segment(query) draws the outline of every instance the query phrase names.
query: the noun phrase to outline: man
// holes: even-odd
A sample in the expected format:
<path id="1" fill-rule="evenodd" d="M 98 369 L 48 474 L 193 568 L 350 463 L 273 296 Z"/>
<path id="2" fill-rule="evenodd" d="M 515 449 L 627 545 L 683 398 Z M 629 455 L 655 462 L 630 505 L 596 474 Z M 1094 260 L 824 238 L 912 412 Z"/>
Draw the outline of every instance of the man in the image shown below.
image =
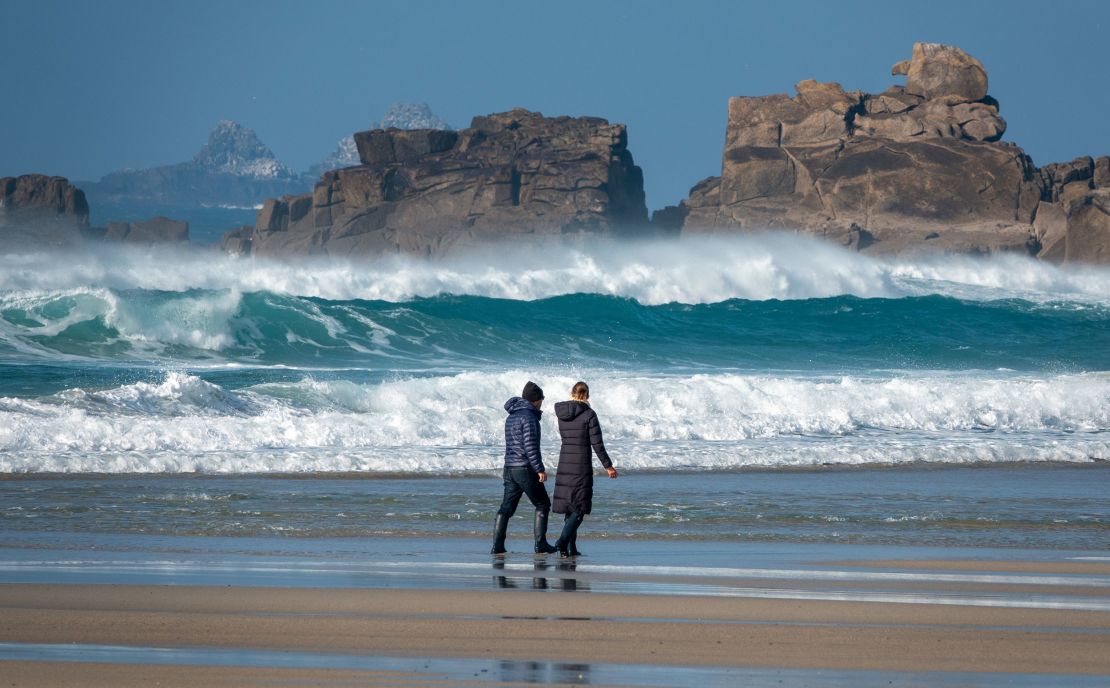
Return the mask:
<path id="1" fill-rule="evenodd" d="M 541 408 L 544 398 L 543 390 L 532 381 L 528 381 L 519 397 L 511 397 L 503 406 L 509 415 L 505 423 L 506 446 L 503 473 L 504 491 L 503 500 L 496 517 L 493 546 L 490 554 L 498 555 L 506 553 L 505 540 L 508 521 L 515 512 L 522 494 L 527 496 L 535 509 L 534 532 L 534 552 L 539 553 L 553 553 L 557 549 L 547 542 L 546 533 L 551 504 L 544 483 L 547 478 L 540 450 L 540 426 Z"/>

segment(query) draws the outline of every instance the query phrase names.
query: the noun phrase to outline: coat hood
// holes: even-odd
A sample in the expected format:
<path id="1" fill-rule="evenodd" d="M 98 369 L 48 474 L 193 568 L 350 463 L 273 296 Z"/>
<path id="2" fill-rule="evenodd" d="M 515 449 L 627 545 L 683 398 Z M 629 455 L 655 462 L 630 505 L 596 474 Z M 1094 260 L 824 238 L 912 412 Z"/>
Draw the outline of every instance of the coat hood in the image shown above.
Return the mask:
<path id="1" fill-rule="evenodd" d="M 568 421 L 572 420 L 590 409 L 589 405 L 579 401 L 563 401 L 555 404 L 554 408 L 557 418 L 564 421 Z"/>
<path id="2" fill-rule="evenodd" d="M 530 401 L 518 396 L 514 396 L 505 402 L 504 409 L 510 414 L 524 410 L 529 410 L 539 415 L 542 413 L 540 410 L 536 409 Z"/>

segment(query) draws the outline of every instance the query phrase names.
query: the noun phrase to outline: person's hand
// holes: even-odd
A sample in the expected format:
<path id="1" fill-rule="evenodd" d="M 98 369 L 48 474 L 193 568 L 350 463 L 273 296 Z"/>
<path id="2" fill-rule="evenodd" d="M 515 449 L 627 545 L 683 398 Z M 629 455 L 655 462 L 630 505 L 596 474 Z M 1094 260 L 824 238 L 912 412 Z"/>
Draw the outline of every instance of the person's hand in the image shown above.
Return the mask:
<path id="1" fill-rule="evenodd" d="M 546 472 L 539 472 L 538 475 L 539 482 L 542 483 L 546 482 L 547 476 Z"/>
<path id="2" fill-rule="evenodd" d="M 618 478 L 618 471 L 614 468 L 606 468 L 609 479 L 614 479 Z"/>

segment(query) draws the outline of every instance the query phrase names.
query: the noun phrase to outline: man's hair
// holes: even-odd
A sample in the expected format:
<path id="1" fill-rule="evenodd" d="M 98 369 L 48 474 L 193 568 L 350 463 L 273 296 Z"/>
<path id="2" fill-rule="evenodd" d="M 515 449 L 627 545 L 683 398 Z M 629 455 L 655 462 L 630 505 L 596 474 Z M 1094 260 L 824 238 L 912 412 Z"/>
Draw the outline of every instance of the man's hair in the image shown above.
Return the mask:
<path id="1" fill-rule="evenodd" d="M 577 401 L 587 401 L 589 398 L 589 387 L 585 382 L 579 381 L 572 387 L 571 394 L 571 399 Z"/>

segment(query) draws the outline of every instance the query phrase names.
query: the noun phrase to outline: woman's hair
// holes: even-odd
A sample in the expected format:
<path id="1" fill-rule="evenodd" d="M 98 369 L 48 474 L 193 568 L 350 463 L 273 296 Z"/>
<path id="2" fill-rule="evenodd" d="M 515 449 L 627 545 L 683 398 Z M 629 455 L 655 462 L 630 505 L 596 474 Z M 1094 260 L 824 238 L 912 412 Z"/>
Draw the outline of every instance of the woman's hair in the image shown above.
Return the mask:
<path id="1" fill-rule="evenodd" d="M 586 402 L 589 398 L 589 387 L 585 382 L 579 381 L 572 387 L 571 394 L 571 400 Z"/>

